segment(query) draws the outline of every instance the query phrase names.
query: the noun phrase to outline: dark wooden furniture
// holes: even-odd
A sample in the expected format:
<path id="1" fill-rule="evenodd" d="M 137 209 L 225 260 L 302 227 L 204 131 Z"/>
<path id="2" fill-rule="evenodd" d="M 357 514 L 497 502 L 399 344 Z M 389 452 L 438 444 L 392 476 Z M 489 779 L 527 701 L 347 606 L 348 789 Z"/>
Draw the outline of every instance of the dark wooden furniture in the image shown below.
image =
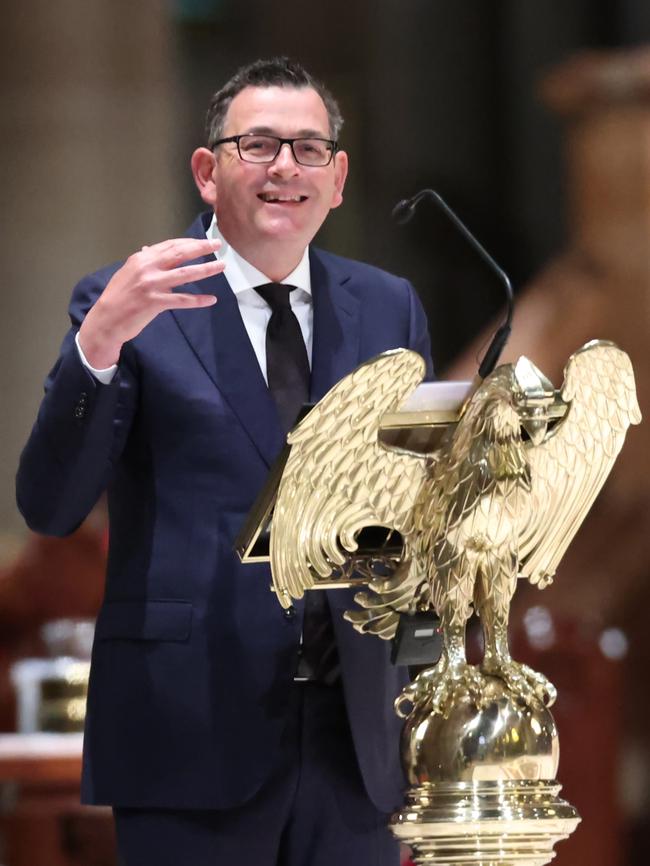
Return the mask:
<path id="1" fill-rule="evenodd" d="M 0 859 L 1 866 L 115 866 L 117 861 L 110 808 L 81 807 L 79 800 L 81 757 L 81 735 L 34 734 L 30 735 L 0 734 L 0 836 L 2 840 Z"/>

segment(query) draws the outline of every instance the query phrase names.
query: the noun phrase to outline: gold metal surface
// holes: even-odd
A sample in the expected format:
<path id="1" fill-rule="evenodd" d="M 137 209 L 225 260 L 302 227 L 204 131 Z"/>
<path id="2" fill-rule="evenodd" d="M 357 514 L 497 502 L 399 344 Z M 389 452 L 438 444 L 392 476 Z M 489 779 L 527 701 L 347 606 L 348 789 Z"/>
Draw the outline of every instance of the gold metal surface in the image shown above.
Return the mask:
<path id="1" fill-rule="evenodd" d="M 368 590 L 355 595 L 358 608 L 344 614 L 357 630 L 387 639 L 393 636 L 401 614 L 434 608 L 440 618 L 445 647 L 438 665 L 419 674 L 396 701 L 396 710 L 406 721 L 401 752 L 410 786 L 406 806 L 393 819 L 393 832 L 413 846 L 417 863 L 491 864 L 510 863 L 542 864 L 551 860 L 555 842 L 572 831 L 580 818 L 572 807 L 557 798 L 557 736 L 550 711 L 556 691 L 544 676 L 511 659 L 507 633 L 509 606 L 520 576 L 542 588 L 551 583 L 560 560 L 604 482 L 622 446 L 629 425 L 641 422 L 630 358 L 612 343 L 595 340 L 576 352 L 567 362 L 564 384 L 559 392 L 527 358 L 499 367 L 474 390 L 430 452 L 389 445 L 381 431 L 398 428 L 399 408 L 424 375 L 424 361 L 412 351 L 396 350 L 367 363 L 337 384 L 288 436 L 291 449 L 277 492 L 270 543 L 271 568 L 277 597 L 285 608 L 306 591 L 352 577 L 362 564 L 357 542 L 363 527 L 382 526 L 399 533 L 403 542 L 400 554 L 383 557 L 381 576 L 366 568 Z M 481 665 L 469 665 L 465 653 L 465 627 L 473 609 L 480 615 L 486 643 Z M 433 418 L 436 426 L 449 419 Z"/>
<path id="2" fill-rule="evenodd" d="M 490 677 L 485 680 L 481 706 L 477 707 L 469 695 L 455 702 L 445 717 L 422 705 L 415 706 L 403 729 L 401 752 L 409 784 L 416 786 L 426 783 L 451 782 L 502 781 L 554 779 L 559 759 L 559 745 L 555 723 L 548 708 L 539 703 L 527 705 L 518 700 L 500 679 Z"/>
<path id="3" fill-rule="evenodd" d="M 286 445 L 272 466 L 264 486 L 249 513 L 235 541 L 235 549 L 242 561 L 247 563 L 268 562 L 270 558 L 268 547 L 269 542 L 268 535 L 276 499 L 277 488 L 290 453 L 290 446 Z"/>
<path id="4" fill-rule="evenodd" d="M 438 864 L 442 866 L 499 866 L 503 864 L 524 864 L 528 866 L 543 866 L 554 858 L 554 845 L 571 834 L 580 820 L 574 808 L 557 796 L 562 786 L 550 781 L 513 781 L 509 782 L 445 783 L 427 784 L 408 792 L 404 808 L 392 817 L 390 827 L 394 835 L 412 848 L 414 862 L 418 864 Z"/>
<path id="5" fill-rule="evenodd" d="M 70 664 L 64 675 L 44 677 L 40 683 L 40 697 L 38 709 L 38 730 L 50 732 L 81 732 L 84 728 L 90 664 L 87 662 L 79 661 Z"/>
<path id="6" fill-rule="evenodd" d="M 400 614 L 433 607 L 440 617 L 446 646 L 439 664 L 416 679 L 397 705 L 426 699 L 442 715 L 456 696 L 468 693 L 480 701 L 486 675 L 499 676 L 523 701 L 553 702 L 554 690 L 544 677 L 511 660 L 507 640 L 508 609 L 519 575 L 542 587 L 551 582 L 556 567 L 613 465 L 629 425 L 640 420 L 629 357 L 611 343 L 595 340 L 570 357 L 560 394 L 527 358 L 498 368 L 473 392 L 436 452 L 424 455 L 391 449 L 378 439 L 384 415 L 395 412 L 422 378 L 425 362 L 407 349 L 389 352 L 365 364 L 335 386 L 288 437 L 291 448 L 275 503 L 270 549 L 274 586 L 283 607 L 340 570 L 357 554 L 357 537 L 364 526 L 383 526 L 397 531 L 403 539 L 402 554 L 392 562 L 392 575 L 371 579 L 368 592 L 356 595 L 359 608 L 345 614 L 359 631 L 393 638 Z M 480 670 L 466 663 L 465 626 L 473 608 L 481 615 L 487 650 Z M 568 409 L 549 431 L 559 400 Z"/>
<path id="7" fill-rule="evenodd" d="M 391 820 L 391 829 L 395 835 L 412 846 L 417 863 L 456 864 L 543 864 L 551 860 L 554 843 L 572 833 L 580 819 L 574 808 L 557 797 L 561 786 L 554 781 L 559 761 L 559 744 L 556 728 L 550 711 L 540 703 L 522 704 L 500 679 L 490 677 L 485 680 L 480 708 L 468 695 L 455 701 L 446 718 L 424 706 L 415 706 L 404 726 L 401 741 L 402 760 L 409 784 L 405 805 Z"/>
<path id="8" fill-rule="evenodd" d="M 380 431 L 392 429 L 409 429 L 421 427 L 446 427 L 448 424 L 458 422 L 459 412 L 447 409 L 443 410 L 400 411 L 388 413 L 382 416 Z M 560 400 L 555 400 L 549 405 L 548 416 L 554 418 L 561 418 L 566 414 L 567 406 Z"/>

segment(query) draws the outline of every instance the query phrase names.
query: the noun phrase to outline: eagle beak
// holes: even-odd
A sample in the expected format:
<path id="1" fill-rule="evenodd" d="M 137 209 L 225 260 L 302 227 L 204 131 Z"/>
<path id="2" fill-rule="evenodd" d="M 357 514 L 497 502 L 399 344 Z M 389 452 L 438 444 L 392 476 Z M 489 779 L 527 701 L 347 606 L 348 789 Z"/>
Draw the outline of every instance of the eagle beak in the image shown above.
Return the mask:
<path id="1" fill-rule="evenodd" d="M 535 447 L 543 441 L 547 431 L 548 425 L 548 418 L 546 414 L 543 410 L 533 410 L 534 414 L 530 416 L 521 419 L 521 424 Z"/>

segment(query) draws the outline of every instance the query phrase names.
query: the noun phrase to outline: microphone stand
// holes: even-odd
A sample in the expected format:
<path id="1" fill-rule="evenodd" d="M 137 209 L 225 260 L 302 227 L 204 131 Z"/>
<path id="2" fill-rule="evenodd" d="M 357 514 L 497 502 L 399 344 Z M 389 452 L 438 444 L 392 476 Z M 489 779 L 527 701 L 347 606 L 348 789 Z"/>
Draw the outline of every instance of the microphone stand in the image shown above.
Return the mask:
<path id="1" fill-rule="evenodd" d="M 403 199 L 392 209 L 392 217 L 400 224 L 406 224 L 413 216 L 420 202 L 424 199 L 429 199 L 442 211 L 503 284 L 506 290 L 507 302 L 506 318 L 497 330 L 480 363 L 478 373 L 481 381 L 493 371 L 509 337 L 511 332 L 514 307 L 514 299 L 512 287 L 509 277 L 439 194 L 434 189 L 424 189 L 419 192 L 409 199 Z"/>

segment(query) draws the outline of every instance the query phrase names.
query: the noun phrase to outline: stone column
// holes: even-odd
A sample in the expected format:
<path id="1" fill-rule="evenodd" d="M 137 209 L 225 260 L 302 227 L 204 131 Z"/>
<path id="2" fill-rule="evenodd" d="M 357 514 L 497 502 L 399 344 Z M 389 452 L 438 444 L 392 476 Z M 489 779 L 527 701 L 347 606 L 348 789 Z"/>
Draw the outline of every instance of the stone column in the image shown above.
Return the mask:
<path id="1" fill-rule="evenodd" d="M 53 362 L 67 326 L 66 309 L 73 283 L 84 273 L 129 254 L 133 249 L 176 233 L 186 218 L 177 215 L 177 188 L 185 166 L 174 153 L 175 97 L 170 71 L 173 60 L 166 0 L 95 0 L 91 2 L 30 0 L 23 4 L 8 4 L 3 11 L 0 41 L 0 73 L 2 104 L 0 115 L 0 163 L 2 167 L 3 225 L 0 240 L 2 271 L 2 314 L 0 318 L 2 422 L 0 473 L 0 533 L 21 532 L 22 523 L 13 503 L 13 478 L 19 453 L 31 426 L 41 395 L 43 378 Z"/>

